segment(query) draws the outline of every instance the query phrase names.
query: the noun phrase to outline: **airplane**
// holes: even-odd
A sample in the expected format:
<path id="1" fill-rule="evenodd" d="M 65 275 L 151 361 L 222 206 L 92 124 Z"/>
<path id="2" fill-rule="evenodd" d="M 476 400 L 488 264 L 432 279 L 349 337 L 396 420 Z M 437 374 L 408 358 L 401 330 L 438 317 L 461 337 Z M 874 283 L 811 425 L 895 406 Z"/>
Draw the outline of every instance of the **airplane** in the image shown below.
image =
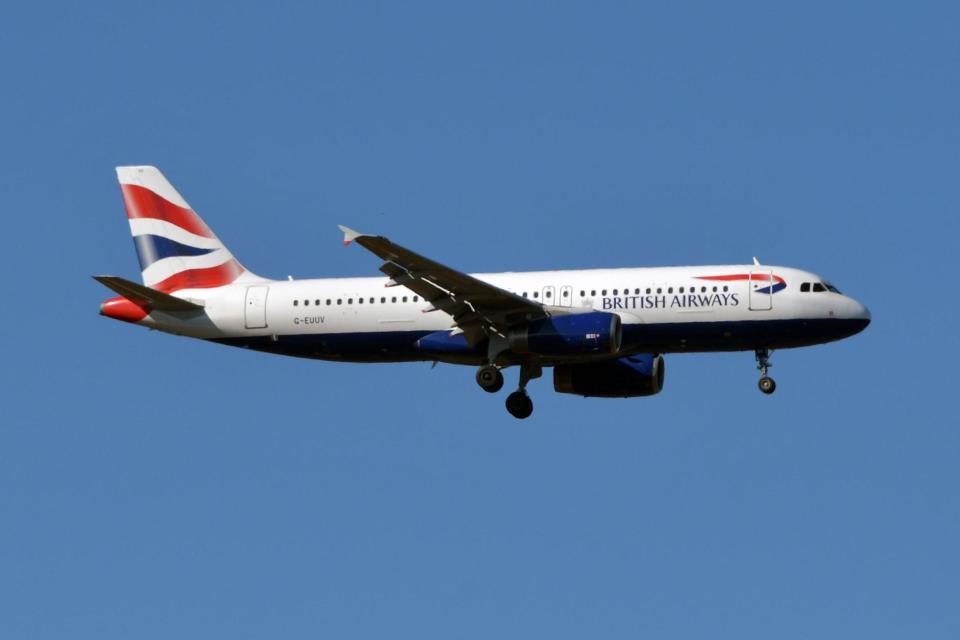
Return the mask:
<path id="1" fill-rule="evenodd" d="M 587 397 L 637 397 L 655 395 L 664 388 L 665 353 L 753 351 L 760 374 L 758 388 L 771 395 L 777 386 L 768 374 L 772 350 L 821 344 L 850 337 L 866 328 L 872 318 L 867 308 L 816 274 L 799 269 L 761 264 L 702 266 L 568 270 L 466 274 L 439 263 L 380 236 L 363 234 L 341 225 L 345 245 L 358 244 L 381 260 L 381 277 L 272 280 L 245 269 L 157 168 L 151 166 L 120 166 L 116 170 L 141 270 L 141 284 L 116 276 L 93 276 L 118 295 L 100 304 L 101 315 L 165 332 L 264 352 L 322 360 L 352 362 L 438 362 L 477 367 L 476 382 L 483 390 L 494 394 L 504 386 L 503 369 L 519 368 L 518 388 L 506 397 L 506 410 L 518 420 L 531 416 L 534 407 L 525 387 L 551 366 L 555 391 Z"/>

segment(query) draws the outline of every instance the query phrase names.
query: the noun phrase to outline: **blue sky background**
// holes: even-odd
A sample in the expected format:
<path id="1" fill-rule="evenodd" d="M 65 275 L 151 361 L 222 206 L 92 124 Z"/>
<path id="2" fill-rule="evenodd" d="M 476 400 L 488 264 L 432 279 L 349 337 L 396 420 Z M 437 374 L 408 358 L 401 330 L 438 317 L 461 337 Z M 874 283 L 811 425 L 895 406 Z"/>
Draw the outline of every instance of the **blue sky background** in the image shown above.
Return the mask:
<path id="1" fill-rule="evenodd" d="M 5 638 L 336 637 L 956 638 L 960 633 L 956 292 L 960 148 L 960 16 L 956 3 L 669 3 L 499 4 L 129 3 L 9 3 L 1 10 L 0 185 L 6 228 L 0 467 L 0 636 Z M 816 270 L 868 305 L 875 317 L 868 331 L 842 343 L 774 354 L 775 397 L 760 395 L 751 353 L 669 357 L 666 391 L 648 400 L 591 400 L 553 394 L 549 376 L 530 384 L 537 412 L 521 424 L 473 383 L 473 370 L 439 365 L 342 365 L 274 357 L 156 334 L 97 316 L 98 303 L 110 295 L 90 274 L 139 275 L 112 167 L 156 163 L 248 268 L 272 277 L 373 275 L 379 262 L 362 250 L 341 248 L 338 222 L 385 235 L 466 271 L 764 261 Z"/>

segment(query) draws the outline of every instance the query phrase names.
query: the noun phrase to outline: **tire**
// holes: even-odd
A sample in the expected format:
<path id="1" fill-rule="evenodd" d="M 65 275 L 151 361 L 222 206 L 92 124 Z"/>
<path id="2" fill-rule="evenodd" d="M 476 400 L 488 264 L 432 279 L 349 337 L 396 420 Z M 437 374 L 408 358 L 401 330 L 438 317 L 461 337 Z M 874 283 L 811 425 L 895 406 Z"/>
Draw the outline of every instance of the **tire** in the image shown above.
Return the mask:
<path id="1" fill-rule="evenodd" d="M 477 384 L 484 390 L 490 393 L 494 393 L 498 391 L 503 387 L 504 379 L 502 372 L 497 367 L 490 365 L 486 365 L 481 367 L 477 370 L 476 377 Z"/>
<path id="2" fill-rule="evenodd" d="M 776 385 L 775 381 L 771 378 L 765 376 L 760 378 L 758 382 L 758 387 L 762 393 L 769 395 L 773 393 L 776 389 Z"/>
<path id="3" fill-rule="evenodd" d="M 506 407 L 509 413 L 514 417 L 518 419 L 525 419 L 531 415 L 533 411 L 533 403 L 529 396 L 524 391 L 515 391 L 508 396 L 506 402 Z"/>

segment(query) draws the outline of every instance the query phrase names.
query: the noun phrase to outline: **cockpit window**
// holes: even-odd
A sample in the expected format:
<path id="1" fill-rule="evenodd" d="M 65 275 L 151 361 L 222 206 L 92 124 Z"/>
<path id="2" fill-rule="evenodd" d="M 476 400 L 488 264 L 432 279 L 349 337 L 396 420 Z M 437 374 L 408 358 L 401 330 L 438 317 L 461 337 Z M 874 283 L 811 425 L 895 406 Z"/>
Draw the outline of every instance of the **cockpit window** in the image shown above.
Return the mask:
<path id="1" fill-rule="evenodd" d="M 839 294 L 841 293 L 837 288 L 830 283 L 828 282 L 823 282 L 824 285 L 828 291 Z"/>
<path id="2" fill-rule="evenodd" d="M 826 289 L 823 284 L 819 282 L 815 282 L 814 284 L 813 282 L 813 291 L 816 292 L 824 292 L 827 290 Z"/>
<path id="3" fill-rule="evenodd" d="M 809 282 L 805 282 L 801 284 L 800 289 L 801 292 L 809 292 L 810 290 L 810 284 Z"/>

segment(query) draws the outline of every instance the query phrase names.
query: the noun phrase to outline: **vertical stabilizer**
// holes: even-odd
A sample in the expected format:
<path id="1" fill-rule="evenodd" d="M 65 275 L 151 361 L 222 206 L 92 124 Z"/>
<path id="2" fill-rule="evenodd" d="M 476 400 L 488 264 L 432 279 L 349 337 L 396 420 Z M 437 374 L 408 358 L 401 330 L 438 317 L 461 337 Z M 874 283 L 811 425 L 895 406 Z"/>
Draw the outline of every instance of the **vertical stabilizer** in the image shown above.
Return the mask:
<path id="1" fill-rule="evenodd" d="M 116 169 L 136 250 L 141 266 L 143 283 L 150 288 L 169 293 L 183 289 L 212 288 L 227 285 L 245 277 L 254 278 L 238 261 L 156 167 L 148 166 L 123 166 Z"/>

